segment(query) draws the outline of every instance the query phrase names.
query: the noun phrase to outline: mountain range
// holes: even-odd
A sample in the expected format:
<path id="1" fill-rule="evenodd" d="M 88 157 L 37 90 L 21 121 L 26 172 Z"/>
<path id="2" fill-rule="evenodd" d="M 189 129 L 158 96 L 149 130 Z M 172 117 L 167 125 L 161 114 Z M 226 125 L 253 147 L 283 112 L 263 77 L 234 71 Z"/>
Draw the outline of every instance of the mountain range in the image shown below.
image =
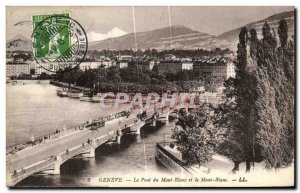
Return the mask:
<path id="1" fill-rule="evenodd" d="M 170 49 L 205 49 L 210 50 L 217 47 L 222 48 L 228 48 L 232 50 L 236 50 L 238 39 L 238 35 L 241 27 L 225 32 L 218 36 L 216 36 L 201 32 L 188 28 L 182 25 L 177 25 L 143 32 L 131 33 L 128 34 L 124 31 L 118 28 L 114 28 L 105 34 L 103 34 L 92 32 L 88 33 L 89 40 L 101 39 L 98 41 L 89 41 L 89 50 L 115 49 L 113 50 L 133 49 L 137 48 L 140 49 L 155 49 L 159 50 Z M 262 27 L 265 21 L 267 21 L 271 28 L 277 29 L 278 23 L 281 18 L 285 18 L 288 24 L 289 36 L 290 38 L 294 33 L 294 10 L 273 15 L 265 19 L 244 25 L 249 28 L 256 28 L 258 36 L 261 36 Z M 27 51 L 31 50 L 31 40 L 21 35 L 17 35 L 17 36 L 7 41 L 6 46 L 8 50 L 22 50 Z"/>
<path id="2" fill-rule="evenodd" d="M 31 51 L 32 49 L 31 45 L 32 43 L 31 39 L 29 38 L 24 37 L 23 35 L 18 34 L 12 38 L 8 40 L 7 39 L 6 47 L 8 51 L 22 50 L 23 51 Z"/>
<path id="3" fill-rule="evenodd" d="M 267 22 L 271 28 L 272 30 L 272 28 L 277 32 L 278 23 L 282 17 L 283 18 L 287 21 L 289 32 L 288 30 L 289 38 L 291 38 L 294 34 L 294 22 L 295 12 L 293 11 L 287 11 L 289 12 L 284 12 L 277 14 L 271 16 L 265 19 L 258 21 L 245 25 L 245 27 L 250 28 L 255 28 L 257 32 L 258 38 L 261 38 L 262 36 L 262 28 L 265 22 Z M 231 46 L 235 46 L 235 48 L 236 48 L 238 40 L 238 37 L 241 27 L 223 33 L 216 38 L 221 39 L 222 39 L 227 41 L 231 43 Z"/>

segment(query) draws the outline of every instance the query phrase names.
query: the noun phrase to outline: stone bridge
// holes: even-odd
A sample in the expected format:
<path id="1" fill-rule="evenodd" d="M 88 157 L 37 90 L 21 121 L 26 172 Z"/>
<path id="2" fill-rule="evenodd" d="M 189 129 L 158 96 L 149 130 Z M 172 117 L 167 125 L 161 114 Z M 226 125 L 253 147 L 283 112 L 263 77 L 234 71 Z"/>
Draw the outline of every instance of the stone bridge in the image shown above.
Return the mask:
<path id="1" fill-rule="evenodd" d="M 82 130 L 77 130 L 70 134 L 61 136 L 56 139 L 53 139 L 48 141 L 22 150 L 11 154 L 7 155 L 7 186 L 13 186 L 27 177 L 36 173 L 56 174 L 60 174 L 60 166 L 65 162 L 75 156 L 89 157 L 91 158 L 95 157 L 95 149 L 110 140 L 120 143 L 122 135 L 131 132 L 138 134 L 140 134 L 140 130 L 146 123 L 150 123 L 155 126 L 158 119 L 168 121 L 169 115 L 172 111 L 165 109 L 160 109 L 154 110 L 153 108 L 145 110 L 145 116 L 141 119 L 137 119 L 137 115 L 142 111 L 138 110 L 134 111 L 127 117 L 121 117 L 106 122 L 104 127 L 94 130 L 85 128 Z"/>

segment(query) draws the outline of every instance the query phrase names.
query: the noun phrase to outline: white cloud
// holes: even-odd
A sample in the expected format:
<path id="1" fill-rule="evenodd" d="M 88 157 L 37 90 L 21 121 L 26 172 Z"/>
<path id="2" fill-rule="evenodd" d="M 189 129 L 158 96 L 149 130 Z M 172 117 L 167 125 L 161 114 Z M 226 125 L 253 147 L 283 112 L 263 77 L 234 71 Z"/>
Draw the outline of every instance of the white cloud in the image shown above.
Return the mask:
<path id="1" fill-rule="evenodd" d="M 89 42 L 98 41 L 104 40 L 109 38 L 113 38 L 125 35 L 128 33 L 116 27 L 115 27 L 113 28 L 105 34 L 101 33 L 99 33 L 92 31 L 87 34 Z"/>

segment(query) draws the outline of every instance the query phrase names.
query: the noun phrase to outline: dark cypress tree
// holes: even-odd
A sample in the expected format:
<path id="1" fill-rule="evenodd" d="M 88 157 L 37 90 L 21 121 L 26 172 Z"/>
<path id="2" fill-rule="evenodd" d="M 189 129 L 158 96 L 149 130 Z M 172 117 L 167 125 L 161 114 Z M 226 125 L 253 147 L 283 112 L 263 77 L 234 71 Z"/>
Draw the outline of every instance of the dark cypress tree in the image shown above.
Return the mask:
<path id="1" fill-rule="evenodd" d="M 236 78 L 225 81 L 225 93 L 227 97 L 224 103 L 220 105 L 216 111 L 215 124 L 220 125 L 227 128 L 226 138 L 223 143 L 219 146 L 219 152 L 236 162 L 234 170 L 238 170 L 238 164 L 246 160 L 246 171 L 250 170 L 250 161 L 265 161 L 267 167 L 275 167 L 275 168 L 287 166 L 293 162 L 295 141 L 294 136 L 294 96 L 295 92 L 294 51 L 294 43 L 286 38 L 288 31 L 285 20 L 279 21 L 278 34 L 280 41 L 280 47 L 277 47 L 276 34 L 266 22 L 262 27 L 263 39 L 259 40 L 255 29 L 249 29 L 249 35 L 246 28 L 242 28 L 240 32 L 236 64 Z"/>
<path id="2" fill-rule="evenodd" d="M 236 165 L 234 169 L 235 171 L 238 167 L 238 163 L 246 160 L 246 172 L 250 171 L 251 163 L 254 159 L 255 139 L 255 134 L 256 132 L 253 123 L 256 118 L 256 112 L 253 105 L 256 99 L 256 92 L 255 88 L 256 82 L 253 75 L 253 69 L 252 64 L 247 61 L 247 59 L 248 30 L 244 27 L 240 30 L 237 54 L 236 69 L 236 75 L 235 79 L 230 79 L 225 83 L 226 88 L 225 92 L 228 98 L 224 104 L 223 110 L 219 108 L 216 113 L 217 114 L 216 123 L 228 128 L 227 139 L 224 144 L 221 144 L 219 149 L 228 157 L 234 161 Z M 233 146 L 235 150 L 232 150 Z"/>
<path id="3" fill-rule="evenodd" d="M 237 69 L 236 74 L 235 84 L 234 86 L 236 90 L 236 94 L 235 98 L 237 106 L 237 111 L 240 115 L 240 119 L 236 119 L 237 125 L 239 129 L 242 134 L 244 151 L 246 164 L 246 172 L 250 171 L 250 167 L 251 167 L 250 163 L 254 160 L 254 138 L 255 134 L 253 122 L 255 119 L 255 110 L 253 106 L 256 98 L 255 87 L 256 83 L 252 73 L 252 68 L 251 64 L 247 60 L 247 44 L 248 38 L 247 28 L 242 28 L 240 35 L 240 41 L 238 49 L 238 54 L 236 68 Z"/>
<path id="4" fill-rule="evenodd" d="M 285 19 L 282 19 L 279 21 L 278 34 L 280 40 L 280 44 L 283 49 L 287 44 L 288 36 L 288 28 L 287 23 Z"/>
<path id="5" fill-rule="evenodd" d="M 292 161 L 293 158 L 294 140 L 293 136 L 294 132 L 294 108 L 293 79 L 290 75 L 293 70 L 293 61 L 290 57 L 292 49 L 286 49 L 286 45 L 287 39 L 280 37 L 281 47 L 277 48 L 276 38 L 276 34 L 272 34 L 269 26 L 266 22 L 263 27 L 263 39 L 258 42 L 259 46 L 252 46 L 255 44 L 252 38 L 251 39 L 250 46 L 254 54 L 250 58 L 257 67 L 256 74 L 257 86 L 256 88 L 258 97 L 254 104 L 258 115 L 255 124 L 257 128 L 257 141 L 263 157 L 268 167 L 274 167 L 276 168 L 289 165 Z M 284 26 L 286 22 L 282 20 L 279 23 L 278 32 L 283 33 L 287 32 Z"/>

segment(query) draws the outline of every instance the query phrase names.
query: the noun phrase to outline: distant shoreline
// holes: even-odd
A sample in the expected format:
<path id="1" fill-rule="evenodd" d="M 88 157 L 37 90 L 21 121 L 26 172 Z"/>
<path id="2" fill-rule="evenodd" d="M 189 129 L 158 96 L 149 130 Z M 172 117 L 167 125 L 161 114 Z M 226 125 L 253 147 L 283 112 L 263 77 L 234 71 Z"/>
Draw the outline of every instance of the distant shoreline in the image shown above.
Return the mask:
<path id="1" fill-rule="evenodd" d="M 33 83 L 40 84 L 38 83 L 45 84 L 50 84 L 50 80 L 51 82 L 50 78 L 49 80 L 40 80 L 24 79 L 20 79 L 16 80 L 11 80 L 6 82 L 6 84 L 12 84 L 17 83 L 15 84 L 23 83 L 28 84 Z"/>

